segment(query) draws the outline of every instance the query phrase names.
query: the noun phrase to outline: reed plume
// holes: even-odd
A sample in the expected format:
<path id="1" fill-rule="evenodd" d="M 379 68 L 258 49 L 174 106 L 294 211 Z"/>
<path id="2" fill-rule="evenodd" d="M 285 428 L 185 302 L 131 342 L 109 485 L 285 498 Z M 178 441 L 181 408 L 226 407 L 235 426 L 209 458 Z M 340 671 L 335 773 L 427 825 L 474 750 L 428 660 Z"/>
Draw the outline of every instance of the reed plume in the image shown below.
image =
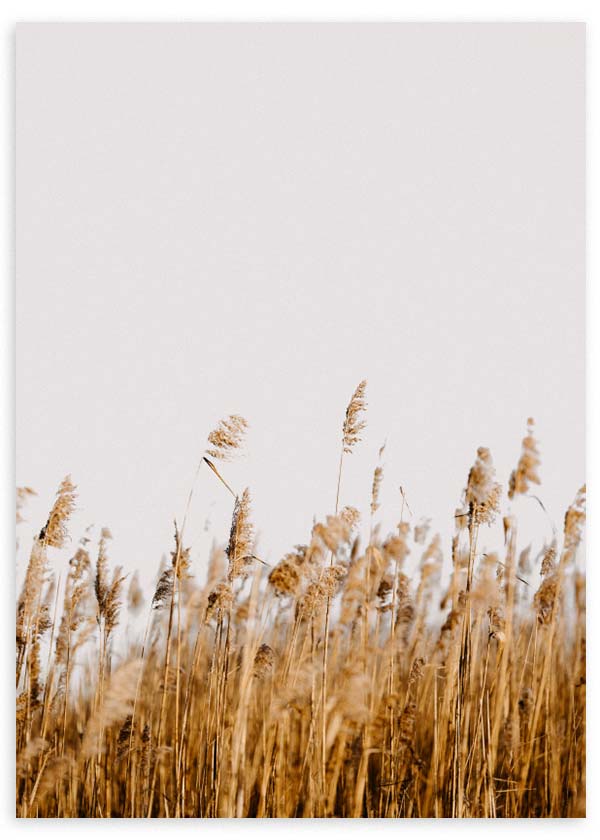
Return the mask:
<path id="1" fill-rule="evenodd" d="M 208 436 L 208 440 L 209 446 L 205 453 L 212 458 L 219 460 L 230 460 L 234 453 L 241 449 L 248 426 L 247 421 L 239 415 L 233 414 L 221 420 L 218 425 Z"/>
<path id="2" fill-rule="evenodd" d="M 345 415 L 342 427 L 342 443 L 339 463 L 336 496 L 335 513 L 338 512 L 341 481 L 343 461 L 344 454 L 350 454 L 356 445 L 361 439 L 361 435 L 366 426 L 366 422 L 363 418 L 366 408 L 365 393 L 367 384 L 366 380 L 362 380 L 355 390 L 346 409 Z"/>
<path id="3" fill-rule="evenodd" d="M 534 420 L 530 417 L 527 422 L 527 434 L 522 443 L 522 451 L 516 469 L 510 474 L 508 496 L 511 499 L 520 494 L 526 494 L 532 484 L 540 485 L 540 480 L 538 470 L 540 463 L 539 452 L 537 442 L 533 434 L 534 426 Z"/>

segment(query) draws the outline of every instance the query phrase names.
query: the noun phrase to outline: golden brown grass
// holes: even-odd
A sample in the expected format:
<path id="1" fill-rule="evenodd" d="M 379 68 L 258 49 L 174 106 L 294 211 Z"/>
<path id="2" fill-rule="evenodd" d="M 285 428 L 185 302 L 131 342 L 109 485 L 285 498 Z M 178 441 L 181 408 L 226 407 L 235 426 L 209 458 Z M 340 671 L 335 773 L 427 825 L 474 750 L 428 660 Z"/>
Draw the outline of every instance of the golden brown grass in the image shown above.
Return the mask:
<path id="1" fill-rule="evenodd" d="M 203 583 L 193 577 L 185 537 L 186 512 L 176 529 L 171 560 L 159 570 L 142 640 L 124 642 L 121 626 L 145 609 L 138 576 L 131 576 L 124 605 L 124 572 L 109 567 L 109 532 L 104 530 L 94 553 L 87 533 L 79 542 L 62 587 L 55 587 L 46 549 L 64 545 L 76 491 L 69 478 L 62 482 L 47 522 L 34 543 L 17 611 L 16 810 L 21 817 L 246 817 L 562 817 L 585 815 L 585 580 L 575 562 L 585 520 L 585 487 L 565 515 L 563 533 L 539 553 L 536 586 L 525 581 L 533 562 L 528 548 L 519 549 L 517 523 L 509 508 L 504 509 L 504 544 L 499 554 L 480 554 L 480 532 L 516 497 L 538 482 L 539 455 L 531 421 L 505 500 L 488 449 L 479 448 L 455 517 L 451 578 L 442 585 L 442 554 L 437 534 L 427 542 L 428 522 L 408 523 L 403 491 L 396 532 L 381 537 L 376 521 L 383 468 L 379 461 L 373 476 L 368 545 L 362 548 L 356 535 L 357 510 L 338 507 L 344 456 L 352 453 L 364 429 L 365 383 L 358 385 L 343 421 L 335 513 L 314 526 L 306 544 L 296 547 L 271 569 L 256 556 L 248 490 L 234 500 L 230 535 L 224 548 L 214 547 Z M 227 461 L 242 445 L 247 422 L 232 415 L 209 436 L 208 456 Z M 421 554 L 418 574 L 411 580 L 404 569 L 408 555 Z M 203 458 L 218 479 L 231 489 L 211 459 Z M 19 509 L 32 491 L 22 488 Z"/>

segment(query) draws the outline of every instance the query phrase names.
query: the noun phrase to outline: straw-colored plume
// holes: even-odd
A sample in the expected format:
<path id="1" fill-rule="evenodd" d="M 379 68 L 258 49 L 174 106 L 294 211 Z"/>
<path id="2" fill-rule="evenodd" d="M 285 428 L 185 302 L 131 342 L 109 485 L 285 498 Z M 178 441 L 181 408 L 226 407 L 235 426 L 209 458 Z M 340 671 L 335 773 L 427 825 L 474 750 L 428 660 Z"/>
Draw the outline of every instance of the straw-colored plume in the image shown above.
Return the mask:
<path id="1" fill-rule="evenodd" d="M 313 535 L 321 539 L 327 548 L 332 552 L 336 553 L 343 545 L 347 543 L 350 537 L 350 528 L 347 518 L 341 515 L 335 516 L 326 516 L 326 523 L 316 523 L 313 529 Z"/>
<path id="2" fill-rule="evenodd" d="M 583 531 L 586 519 L 586 485 L 583 485 L 579 490 L 572 505 L 568 509 L 565 515 L 564 528 L 564 549 L 566 554 L 570 557 L 574 555 L 582 539 Z"/>
<path id="3" fill-rule="evenodd" d="M 380 489 L 383 478 L 383 467 L 379 465 L 374 470 L 372 485 L 370 509 L 373 516 L 379 508 L 379 501 Z"/>
<path id="4" fill-rule="evenodd" d="M 59 487 L 54 505 L 51 510 L 46 524 L 40 533 L 39 539 L 46 545 L 62 549 L 68 536 L 67 523 L 75 507 L 76 489 L 71 480 L 71 476 L 66 476 Z"/>
<path id="5" fill-rule="evenodd" d="M 300 589 L 302 581 L 302 573 L 297 562 L 297 555 L 293 554 L 288 554 L 273 568 L 269 575 L 269 583 L 278 595 L 287 596 L 293 596 L 297 595 Z"/>
<path id="6" fill-rule="evenodd" d="M 107 639 L 118 624 L 121 605 L 121 594 L 122 586 L 126 576 L 122 575 L 122 566 L 115 566 L 112 576 L 109 576 L 108 561 L 106 549 L 107 540 L 113 537 L 108 529 L 103 528 L 100 537 L 96 567 L 96 574 L 94 582 L 94 587 L 97 603 L 97 623 L 102 626 Z"/>
<path id="7" fill-rule="evenodd" d="M 218 617 L 231 609 L 233 602 L 233 593 L 230 582 L 221 582 L 209 593 L 205 618 L 206 622 L 210 621 L 214 615 Z"/>
<path id="8" fill-rule="evenodd" d="M 227 577 L 230 582 L 239 578 L 245 578 L 249 574 L 253 560 L 254 534 L 254 529 L 250 519 L 250 494 L 247 487 L 241 497 L 236 498 L 233 515 L 228 546 L 226 551 L 229 563 Z"/>
<path id="9" fill-rule="evenodd" d="M 477 458 L 469 473 L 466 494 L 466 500 L 472 521 L 476 524 L 491 524 L 499 510 L 499 506 L 501 494 L 501 487 L 495 480 L 495 470 L 489 449 L 481 446 L 477 451 Z"/>
<path id="10" fill-rule="evenodd" d="M 239 415 L 233 414 L 220 421 L 217 427 L 209 434 L 208 439 L 209 446 L 205 453 L 216 460 L 229 460 L 237 451 L 241 449 L 248 426 L 247 421 Z"/>
<path id="11" fill-rule="evenodd" d="M 16 523 L 17 525 L 24 521 L 25 521 L 22 512 L 29 498 L 36 495 L 36 492 L 28 486 L 16 487 Z"/>
<path id="12" fill-rule="evenodd" d="M 344 421 L 342 431 L 343 451 L 347 453 L 351 453 L 353 448 L 361 439 L 361 434 L 366 426 L 366 422 L 361 418 L 366 410 L 365 393 L 367 383 L 364 379 L 358 385 L 347 407 Z"/>
<path id="13" fill-rule="evenodd" d="M 360 512 L 354 507 L 350 506 L 346 506 L 340 511 L 339 515 L 351 529 L 355 528 L 358 524 L 360 520 Z"/>
<path id="14" fill-rule="evenodd" d="M 271 647 L 268 644 L 264 643 L 260 645 L 254 659 L 253 670 L 253 676 L 260 680 L 264 679 L 272 673 L 275 660 L 275 655 Z"/>
<path id="15" fill-rule="evenodd" d="M 144 595 L 139 580 L 139 573 L 136 571 L 131 578 L 127 595 L 127 608 L 132 615 L 136 615 L 140 612 L 144 605 Z"/>
<path id="16" fill-rule="evenodd" d="M 538 469 L 540 465 L 540 460 L 537 442 L 533 434 L 534 426 L 534 420 L 529 418 L 527 424 L 527 434 L 522 443 L 522 451 L 516 468 L 511 474 L 509 482 L 509 488 L 508 495 L 511 500 L 517 495 L 524 495 L 529 491 L 531 484 L 540 484 L 540 479 L 538 473 Z"/>

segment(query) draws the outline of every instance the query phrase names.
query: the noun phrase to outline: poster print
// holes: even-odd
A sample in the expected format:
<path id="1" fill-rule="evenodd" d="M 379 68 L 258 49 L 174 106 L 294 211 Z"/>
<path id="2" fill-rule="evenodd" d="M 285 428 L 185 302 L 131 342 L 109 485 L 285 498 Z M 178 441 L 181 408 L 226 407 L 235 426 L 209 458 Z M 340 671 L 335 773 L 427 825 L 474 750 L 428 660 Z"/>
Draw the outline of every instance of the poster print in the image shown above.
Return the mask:
<path id="1" fill-rule="evenodd" d="M 585 816 L 584 26 L 575 24 L 164 24 L 24 24 L 17 29 L 17 411 L 16 810 L 19 817 L 576 817 Z"/>

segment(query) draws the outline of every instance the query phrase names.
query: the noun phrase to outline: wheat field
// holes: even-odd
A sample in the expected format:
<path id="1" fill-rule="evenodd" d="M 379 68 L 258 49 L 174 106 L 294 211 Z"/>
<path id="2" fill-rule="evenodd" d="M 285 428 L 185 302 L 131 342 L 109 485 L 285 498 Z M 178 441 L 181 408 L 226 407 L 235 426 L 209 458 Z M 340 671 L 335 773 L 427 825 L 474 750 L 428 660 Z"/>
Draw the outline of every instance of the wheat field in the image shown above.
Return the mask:
<path id="1" fill-rule="evenodd" d="M 374 471 L 369 511 L 339 506 L 345 461 L 360 443 L 366 426 L 365 382 L 360 382 L 341 418 L 336 508 L 273 567 L 257 556 L 249 490 L 236 494 L 227 481 L 227 461 L 242 449 L 247 422 L 236 414 L 225 418 L 210 435 L 200 465 L 232 500 L 231 532 L 212 550 L 202 577 L 194 573 L 185 539 L 188 507 L 175 529 L 171 558 L 157 572 L 154 592 L 146 603 L 137 573 L 110 566 L 110 531 L 80 537 L 61 583 L 50 566 L 48 549 L 65 547 L 77 491 L 69 476 L 62 481 L 46 523 L 34 541 L 16 611 L 16 815 L 31 817 L 585 817 L 585 578 L 578 562 L 585 521 L 585 485 L 577 493 L 553 539 L 534 551 L 522 545 L 510 502 L 539 484 L 540 455 L 531 420 L 508 488 L 497 484 L 491 453 L 481 446 L 463 483 L 465 488 L 454 518 L 450 574 L 443 574 L 441 541 L 424 521 L 414 522 L 403 494 L 399 499 L 396 531 L 382 536 L 378 523 L 380 487 L 383 477 L 381 459 Z M 504 541 L 496 553 L 481 553 L 481 532 L 497 517 L 504 525 Z M 30 488 L 17 489 L 17 521 L 21 520 Z M 412 579 L 405 571 L 408 556 L 421 558 Z M 369 539 L 357 537 L 360 517 Z"/>

